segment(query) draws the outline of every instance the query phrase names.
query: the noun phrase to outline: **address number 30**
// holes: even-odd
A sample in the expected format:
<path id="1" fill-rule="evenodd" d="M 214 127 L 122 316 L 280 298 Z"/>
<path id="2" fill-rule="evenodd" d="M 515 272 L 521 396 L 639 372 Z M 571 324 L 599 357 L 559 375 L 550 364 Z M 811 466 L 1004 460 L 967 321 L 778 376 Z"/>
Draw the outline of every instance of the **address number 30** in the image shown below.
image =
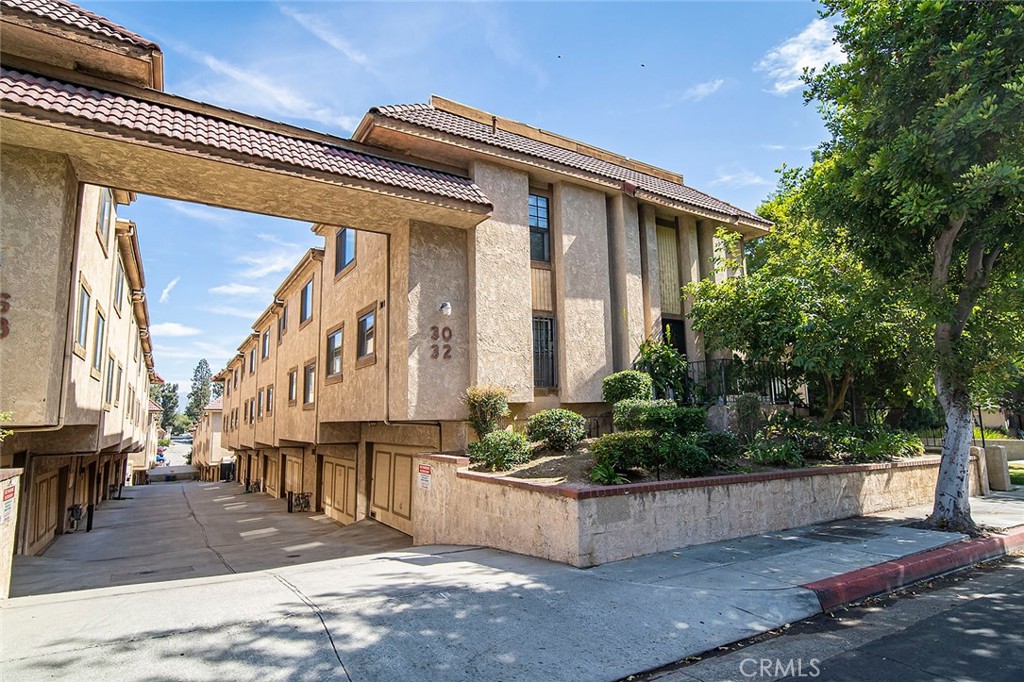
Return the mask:
<path id="1" fill-rule="evenodd" d="M 449 342 L 452 338 L 452 332 L 450 328 L 446 326 L 445 327 L 431 326 L 431 339 L 436 342 L 440 341 L 444 343 L 435 343 L 431 345 L 431 359 L 442 359 L 447 360 L 451 359 L 451 346 Z"/>

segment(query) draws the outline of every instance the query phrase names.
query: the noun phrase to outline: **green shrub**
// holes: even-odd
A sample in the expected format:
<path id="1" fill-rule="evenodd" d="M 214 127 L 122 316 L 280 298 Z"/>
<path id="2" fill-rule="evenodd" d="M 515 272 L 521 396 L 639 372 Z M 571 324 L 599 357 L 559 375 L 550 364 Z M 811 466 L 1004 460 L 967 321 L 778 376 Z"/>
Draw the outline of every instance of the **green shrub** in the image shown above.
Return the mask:
<path id="1" fill-rule="evenodd" d="M 707 431 L 691 435 L 692 442 L 705 451 L 708 455 L 712 464 L 716 468 L 732 468 L 743 453 L 743 449 L 737 436 L 733 433 L 722 431 Z"/>
<path id="2" fill-rule="evenodd" d="M 630 399 L 651 399 L 653 392 L 651 377 L 646 373 L 633 370 L 627 370 L 605 377 L 602 384 L 604 401 L 613 406 L 621 400 Z"/>
<path id="3" fill-rule="evenodd" d="M 502 419 L 509 414 L 508 400 L 511 393 L 507 388 L 492 386 L 476 386 L 468 388 L 462 400 L 468 409 L 470 425 L 481 440 L 490 433 L 497 431 L 500 427 Z"/>
<path id="4" fill-rule="evenodd" d="M 776 443 L 768 440 L 758 439 L 748 447 L 748 455 L 754 463 L 766 466 L 779 466 L 791 468 L 803 467 L 804 462 L 798 450 L 789 442 Z"/>
<path id="5" fill-rule="evenodd" d="M 629 483 L 628 479 L 617 472 L 614 467 L 608 464 L 596 464 L 592 469 L 590 473 L 590 478 L 591 482 L 601 485 L 620 485 Z"/>
<path id="6" fill-rule="evenodd" d="M 667 328 L 665 341 L 649 338 L 640 345 L 638 358 L 635 364 L 636 369 L 646 373 L 651 377 L 654 395 L 664 398 L 678 398 L 685 395 L 687 363 L 685 357 L 672 345 L 670 332 Z"/>
<path id="7" fill-rule="evenodd" d="M 158 446 L 161 446 L 166 447 L 170 446 L 171 442 L 170 438 L 159 438 L 157 442 Z"/>
<path id="8" fill-rule="evenodd" d="M 529 460 L 532 454 L 530 444 L 525 435 L 511 431 L 493 431 L 478 442 L 470 443 L 468 450 L 469 459 L 474 463 L 485 465 L 493 471 L 506 470 Z"/>
<path id="9" fill-rule="evenodd" d="M 737 417 L 737 429 L 741 440 L 745 443 L 752 443 L 764 421 L 760 395 L 755 393 L 744 393 L 736 398 L 735 402 Z"/>
<path id="10" fill-rule="evenodd" d="M 885 461 L 923 454 L 924 448 L 920 437 L 906 432 L 900 431 L 881 430 L 874 434 L 873 438 L 864 442 L 858 458 L 867 461 Z"/>
<path id="11" fill-rule="evenodd" d="M 591 449 L 596 464 L 609 466 L 619 472 L 634 468 L 646 468 L 651 463 L 655 446 L 655 434 L 647 430 L 637 430 L 604 435 L 595 441 Z"/>
<path id="12" fill-rule="evenodd" d="M 532 441 L 543 441 L 550 450 L 565 452 L 572 450 L 586 435 L 587 420 L 582 416 L 567 409 L 551 409 L 536 413 L 529 418 L 527 426 L 527 436 Z"/>
<path id="13" fill-rule="evenodd" d="M 646 419 L 650 410 L 661 407 L 675 407 L 675 403 L 670 400 L 655 400 L 628 398 L 615 403 L 613 407 L 613 423 L 616 429 L 623 431 L 645 429 Z"/>
<path id="14" fill-rule="evenodd" d="M 674 433 L 664 433 L 658 439 L 656 444 L 654 466 L 660 480 L 660 472 L 662 468 L 674 471 L 685 477 L 693 477 L 706 476 L 713 471 L 714 466 L 708 452 L 692 440 Z"/>

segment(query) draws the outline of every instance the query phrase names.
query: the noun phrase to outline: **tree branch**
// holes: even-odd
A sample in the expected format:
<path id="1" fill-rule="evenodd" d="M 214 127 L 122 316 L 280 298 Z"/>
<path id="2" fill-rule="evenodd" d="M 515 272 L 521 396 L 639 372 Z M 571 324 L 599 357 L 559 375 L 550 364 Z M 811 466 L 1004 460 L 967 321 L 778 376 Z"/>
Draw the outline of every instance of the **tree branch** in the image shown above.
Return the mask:
<path id="1" fill-rule="evenodd" d="M 934 257 L 934 263 L 932 277 L 932 294 L 938 296 L 948 281 L 949 270 L 952 259 L 952 252 L 955 240 L 965 222 L 965 217 L 949 219 L 948 227 L 939 235 L 933 247 Z"/>

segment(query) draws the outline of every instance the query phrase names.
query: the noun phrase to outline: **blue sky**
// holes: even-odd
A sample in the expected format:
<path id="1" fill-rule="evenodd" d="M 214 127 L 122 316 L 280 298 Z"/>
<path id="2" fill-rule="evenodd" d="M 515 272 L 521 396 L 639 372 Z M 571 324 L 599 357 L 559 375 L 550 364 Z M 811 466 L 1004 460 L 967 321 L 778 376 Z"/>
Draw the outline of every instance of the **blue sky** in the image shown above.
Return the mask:
<path id="1" fill-rule="evenodd" d="M 348 137 L 364 112 L 374 105 L 424 101 L 435 93 L 684 174 L 686 183 L 746 209 L 753 209 L 775 185 L 774 170 L 783 163 L 803 166 L 825 133 L 815 109 L 804 105 L 798 78 L 801 68 L 839 58 L 828 26 L 817 18 L 817 5 L 805 2 L 547 3 L 85 2 L 85 6 L 161 44 L 165 54 L 165 83 L 167 92 Z M 195 362 L 206 356 L 215 372 L 229 359 L 278 284 L 306 248 L 320 243 L 306 224 L 145 197 L 119 213 L 138 222 L 146 274 L 158 373 L 187 391 Z"/>

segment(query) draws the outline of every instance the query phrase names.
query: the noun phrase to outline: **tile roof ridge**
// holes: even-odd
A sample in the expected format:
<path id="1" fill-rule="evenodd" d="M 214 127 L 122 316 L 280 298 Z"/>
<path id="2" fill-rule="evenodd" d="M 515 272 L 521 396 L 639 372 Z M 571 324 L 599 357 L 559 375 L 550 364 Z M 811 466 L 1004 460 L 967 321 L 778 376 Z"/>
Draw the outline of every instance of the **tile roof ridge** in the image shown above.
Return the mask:
<path id="1" fill-rule="evenodd" d="M 162 51 L 158 44 L 101 15 L 97 14 L 66 0 L 0 0 L 0 5 L 87 32 L 104 36 L 141 47 Z M 79 22 L 59 14 L 61 9 L 71 14 L 78 14 Z M 88 25 L 90 21 L 98 24 L 107 31 L 99 31 Z"/>

